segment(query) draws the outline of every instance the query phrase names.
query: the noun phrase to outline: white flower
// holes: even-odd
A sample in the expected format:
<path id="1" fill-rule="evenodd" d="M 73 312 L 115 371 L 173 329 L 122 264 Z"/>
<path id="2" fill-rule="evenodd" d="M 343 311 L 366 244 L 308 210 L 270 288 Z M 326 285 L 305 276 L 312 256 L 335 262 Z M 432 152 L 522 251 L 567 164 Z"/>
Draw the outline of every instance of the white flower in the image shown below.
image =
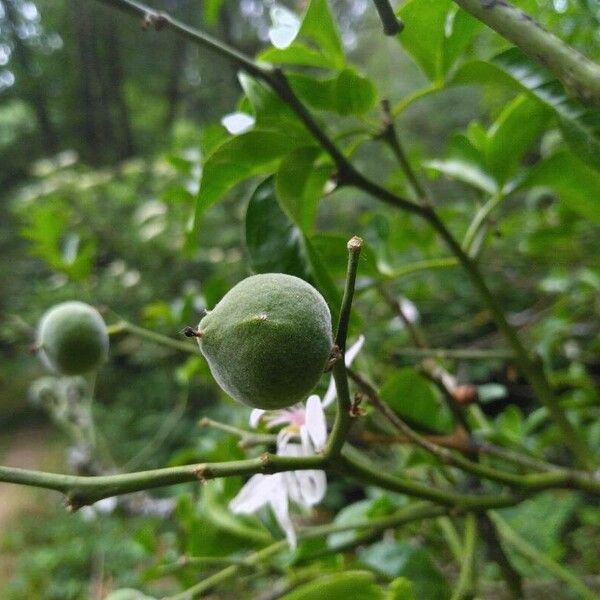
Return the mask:
<path id="1" fill-rule="evenodd" d="M 256 512 L 264 506 L 270 506 L 279 525 L 284 532 L 291 548 L 296 549 L 297 539 L 293 524 L 289 514 L 289 500 L 303 508 L 309 508 L 319 503 L 324 497 L 326 490 L 326 477 L 324 471 L 312 470 L 275 473 L 269 475 L 257 474 L 252 476 L 228 506 L 233 512 L 247 514 Z M 301 445 L 288 442 L 284 449 L 278 446 L 278 454 L 288 456 L 305 456 L 304 450 Z"/>
<path id="2" fill-rule="evenodd" d="M 319 503 L 325 495 L 327 482 L 325 472 L 320 470 L 302 470 L 285 472 L 266 475 L 258 474 L 252 476 L 229 505 L 232 512 L 246 514 L 256 512 L 264 506 L 270 506 L 281 528 L 285 532 L 290 548 L 295 548 L 297 543 L 295 531 L 289 513 L 289 504 L 290 500 L 301 508 L 309 508 Z M 318 395 L 311 395 L 306 402 L 306 406 L 298 404 L 286 409 L 271 411 L 254 409 L 250 416 L 250 425 L 255 429 L 260 421 L 263 417 L 269 429 L 283 425 L 277 435 L 277 454 L 283 456 L 310 456 L 324 449 L 327 438 L 327 427 L 324 408 L 334 400 L 337 393 L 333 377 L 322 403 Z M 364 343 L 364 336 L 360 336 L 357 342 L 348 349 L 345 356 L 345 364 L 349 367 Z M 295 436 L 300 436 L 300 444 L 290 441 Z"/>

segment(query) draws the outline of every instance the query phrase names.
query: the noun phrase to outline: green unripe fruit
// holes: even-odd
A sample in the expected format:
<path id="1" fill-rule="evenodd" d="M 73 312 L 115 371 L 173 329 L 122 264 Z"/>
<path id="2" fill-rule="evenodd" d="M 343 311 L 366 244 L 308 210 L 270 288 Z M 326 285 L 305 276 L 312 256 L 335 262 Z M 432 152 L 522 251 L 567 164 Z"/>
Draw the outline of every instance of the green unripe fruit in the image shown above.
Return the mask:
<path id="1" fill-rule="evenodd" d="M 232 397 L 249 406 L 269 410 L 287 407 L 306 398 L 321 376 L 333 346 L 330 310 L 318 291 L 303 280 L 293 276 L 275 273 L 257 275 L 246 278 L 229 291 L 216 306 L 200 321 L 198 334 L 200 348 L 217 383 Z"/>
<path id="2" fill-rule="evenodd" d="M 82 302 L 72 301 L 56 305 L 47 311 L 42 318 L 39 325 L 37 345 L 41 359 L 49 368 L 63 375 L 74 375 L 83 374 L 96 369 L 105 361 L 108 355 L 109 339 L 105 323 L 98 311 L 91 306 Z"/>

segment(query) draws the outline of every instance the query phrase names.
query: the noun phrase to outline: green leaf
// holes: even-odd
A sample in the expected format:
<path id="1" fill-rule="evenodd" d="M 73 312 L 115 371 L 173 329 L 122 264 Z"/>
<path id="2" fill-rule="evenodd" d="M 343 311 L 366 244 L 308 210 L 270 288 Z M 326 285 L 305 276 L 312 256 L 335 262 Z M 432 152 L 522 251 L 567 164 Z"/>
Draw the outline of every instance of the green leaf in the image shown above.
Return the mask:
<path id="1" fill-rule="evenodd" d="M 520 163 L 525 153 L 539 136 L 543 129 L 551 113 L 547 108 L 536 100 L 527 95 L 521 95 L 506 106 L 488 132 L 486 148 L 486 160 L 489 170 L 500 184 L 504 184 L 508 178 L 512 176 Z"/>
<path id="2" fill-rule="evenodd" d="M 431 81 L 443 81 L 446 75 L 458 58 L 471 42 L 480 27 L 479 22 L 471 16 L 459 9 L 449 0 L 437 0 L 433 3 L 429 0 L 409 0 L 403 4 L 398 13 L 406 25 L 403 31 L 396 36 L 398 40 L 417 63 Z"/>
<path id="3" fill-rule="evenodd" d="M 203 11 L 203 15 L 204 19 L 207 24 L 212 25 L 216 23 L 218 19 L 222 4 L 223 4 L 223 0 L 205 0 L 202 4 Z"/>
<path id="4" fill-rule="evenodd" d="M 385 600 L 417 600 L 414 584 L 411 581 L 404 577 L 400 577 L 393 580 L 389 585 Z"/>
<path id="5" fill-rule="evenodd" d="M 346 273 L 348 256 L 347 255 L 347 236 L 339 234 L 317 234 L 310 237 L 312 243 L 315 248 L 323 258 L 328 267 L 329 272 L 335 277 L 340 278 L 344 278 Z M 377 258 L 371 247 L 367 244 L 363 244 L 359 261 L 358 274 L 358 278 L 366 277 L 379 278 L 383 277 L 377 266 Z"/>
<path id="6" fill-rule="evenodd" d="M 341 115 L 360 115 L 372 109 L 377 101 L 377 92 L 373 83 L 367 78 L 359 74 L 355 69 L 345 68 L 336 76 L 328 78 L 317 78 L 305 74 L 293 73 L 288 75 L 289 82 L 297 95 L 308 104 L 318 110 L 323 110 L 335 112 Z"/>
<path id="7" fill-rule="evenodd" d="M 348 571 L 348 572 L 322 576 L 307 584 L 300 586 L 290 593 L 282 596 L 282 600 L 349 600 L 384 600 L 383 591 L 374 583 L 375 577 L 372 573 L 364 571 Z"/>
<path id="8" fill-rule="evenodd" d="M 245 223 L 245 239 L 251 268 L 257 273 L 280 272 L 308 279 L 309 272 L 303 238 L 301 232 L 289 219 L 281 209 L 276 199 L 273 178 L 269 177 L 258 186 L 252 195 L 248 204 Z"/>
<path id="9" fill-rule="evenodd" d="M 360 553 L 360 562 L 376 571 L 391 577 L 405 577 L 414 583 L 415 597 L 430 600 L 447 600 L 451 594 L 444 576 L 435 566 L 428 552 L 423 548 L 415 547 L 409 544 L 390 540 L 377 543 L 367 548 Z"/>
<path id="10" fill-rule="evenodd" d="M 337 514 L 334 519 L 334 524 L 342 526 L 351 525 L 354 523 L 388 515 L 397 507 L 385 495 L 372 499 L 362 500 L 343 507 Z M 327 544 L 330 548 L 347 543 L 357 538 L 362 532 L 359 530 L 351 530 L 330 534 L 327 539 Z"/>
<path id="11" fill-rule="evenodd" d="M 310 266 L 311 273 L 314 279 L 314 284 L 323 295 L 329 306 L 331 313 L 333 322 L 335 327 L 339 318 L 339 310 L 342 298 L 341 293 L 334 281 L 324 260 L 320 253 L 314 246 L 309 239 L 305 235 L 304 242 Z"/>
<path id="12" fill-rule="evenodd" d="M 408 367 L 399 370 L 386 380 L 381 390 L 381 398 L 400 416 L 412 424 L 441 433 L 449 433 L 452 429 L 452 416 L 448 409 L 441 401 L 433 385 L 412 368 Z"/>
<path id="13" fill-rule="evenodd" d="M 296 40 L 286 49 L 269 49 L 258 56 L 260 60 L 283 64 L 299 64 L 325 68 L 340 69 L 346 64 L 340 36 L 328 6 L 327 0 L 311 0 L 302 22 Z"/>
<path id="14" fill-rule="evenodd" d="M 195 235 L 198 230 L 201 216 L 204 211 L 218 201 L 233 187 L 246 179 L 258 175 L 273 172 L 277 169 L 281 157 L 293 149 L 293 141 L 284 134 L 273 131 L 263 131 L 257 129 L 241 135 L 229 138 L 223 143 L 209 156 L 204 165 L 200 188 L 196 201 L 194 216 L 190 228 L 190 235 Z"/>
<path id="15" fill-rule="evenodd" d="M 460 68 L 449 83 L 453 85 L 490 83 L 503 85 L 526 91 L 554 113 L 558 119 L 565 139 L 579 158 L 600 171 L 600 109 L 586 107 L 568 96 L 561 83 L 547 70 L 532 61 L 517 48 L 512 48 L 486 61 L 474 61 L 467 63 Z"/>
<path id="16" fill-rule="evenodd" d="M 377 101 L 377 93 L 374 84 L 367 78 L 361 75 L 353 69 L 345 68 L 338 76 L 335 81 L 333 97 L 335 106 L 335 111 L 341 115 L 361 115 L 374 107 Z"/>
<path id="17" fill-rule="evenodd" d="M 487 168 L 485 157 L 481 150 L 474 146 L 471 140 L 462 134 L 457 134 L 452 139 L 449 145 L 447 158 L 425 161 L 423 165 L 444 174 L 449 177 L 466 183 L 489 194 L 495 194 L 498 189 L 498 184 Z"/>
<path id="18" fill-rule="evenodd" d="M 319 148 L 311 146 L 297 149 L 288 155 L 282 162 L 276 174 L 276 189 L 278 199 L 283 209 L 294 222 L 305 232 L 311 231 L 313 227 L 318 204 L 322 196 L 324 186 L 331 174 L 333 167 L 329 164 L 317 166 L 316 162 L 321 153 Z"/>
<path id="19" fill-rule="evenodd" d="M 564 151 L 553 155 L 537 164 L 529 173 L 527 177 L 520 185 L 520 189 L 538 186 L 550 187 L 559 196 L 560 200 L 572 210 L 593 222 L 600 223 L 600 202 L 598 198 L 600 187 L 600 173 L 588 167 L 569 152 Z"/>

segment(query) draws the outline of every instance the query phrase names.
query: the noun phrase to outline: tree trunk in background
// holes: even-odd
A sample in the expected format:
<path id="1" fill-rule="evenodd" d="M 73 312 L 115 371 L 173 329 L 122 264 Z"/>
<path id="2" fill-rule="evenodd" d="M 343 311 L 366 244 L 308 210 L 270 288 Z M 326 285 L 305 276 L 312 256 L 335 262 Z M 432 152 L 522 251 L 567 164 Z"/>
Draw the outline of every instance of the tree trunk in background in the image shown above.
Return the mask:
<path id="1" fill-rule="evenodd" d="M 97 80 L 94 74 L 94 58 L 90 43 L 91 32 L 89 9 L 84 0 L 74 0 L 71 5 L 79 63 L 80 83 L 80 92 L 82 108 L 82 121 L 81 126 L 86 146 L 86 154 L 89 161 L 96 164 L 100 162 L 103 139 L 100 117 L 100 110 L 98 106 Z"/>
<path id="2" fill-rule="evenodd" d="M 19 36 L 17 32 L 20 18 L 17 9 L 12 0 L 0 0 L 0 4 L 3 8 L 10 28 L 15 56 L 21 67 L 25 76 L 23 82 L 17 82 L 25 91 L 24 96 L 29 99 L 37 117 L 42 145 L 45 152 L 51 154 L 57 153 L 58 147 L 58 139 L 50 118 L 46 96 L 43 89 L 41 89 L 35 75 L 32 54 L 28 46 Z"/>
<path id="3" fill-rule="evenodd" d="M 181 88 L 182 72 L 185 62 L 185 56 L 187 45 L 186 40 L 181 36 L 177 36 L 174 42 L 171 57 L 165 95 L 167 100 L 167 110 L 164 125 L 166 130 L 170 131 L 177 115 L 180 102 L 182 97 Z"/>
<path id="4" fill-rule="evenodd" d="M 105 58 L 104 64 L 107 77 L 104 78 L 107 96 L 111 98 L 115 123 L 119 158 L 123 159 L 134 154 L 134 142 L 130 119 L 129 111 L 123 89 L 123 69 L 121 59 L 120 43 L 117 30 L 117 17 L 111 12 L 107 12 L 103 22 L 104 33 L 101 37 L 105 50 Z"/>

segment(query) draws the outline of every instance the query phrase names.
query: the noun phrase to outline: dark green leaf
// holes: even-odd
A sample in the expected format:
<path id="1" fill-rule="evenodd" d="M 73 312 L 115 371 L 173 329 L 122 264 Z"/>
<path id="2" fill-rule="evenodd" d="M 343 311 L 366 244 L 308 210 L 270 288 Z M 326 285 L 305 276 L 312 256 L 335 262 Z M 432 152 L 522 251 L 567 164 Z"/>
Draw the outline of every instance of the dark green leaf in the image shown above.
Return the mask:
<path id="1" fill-rule="evenodd" d="M 384 384 L 381 390 L 381 396 L 399 416 L 411 423 L 436 432 L 449 433 L 452 429 L 452 417 L 448 409 L 442 402 L 433 385 L 412 368 L 407 367 L 401 369 L 392 375 Z"/>
<path id="2" fill-rule="evenodd" d="M 303 239 L 301 232 L 289 219 L 281 209 L 276 199 L 273 178 L 268 178 L 259 185 L 251 196 L 246 213 L 245 230 L 246 243 L 251 267 L 256 273 L 281 272 L 307 279 L 309 273 Z"/>
<path id="3" fill-rule="evenodd" d="M 315 163 L 321 152 L 319 148 L 311 146 L 297 149 L 288 155 L 282 162 L 276 174 L 276 188 L 278 199 L 283 209 L 294 222 L 305 232 L 311 231 L 313 227 L 318 204 L 321 198 L 325 184 L 334 168 L 329 164 L 318 166 Z"/>

